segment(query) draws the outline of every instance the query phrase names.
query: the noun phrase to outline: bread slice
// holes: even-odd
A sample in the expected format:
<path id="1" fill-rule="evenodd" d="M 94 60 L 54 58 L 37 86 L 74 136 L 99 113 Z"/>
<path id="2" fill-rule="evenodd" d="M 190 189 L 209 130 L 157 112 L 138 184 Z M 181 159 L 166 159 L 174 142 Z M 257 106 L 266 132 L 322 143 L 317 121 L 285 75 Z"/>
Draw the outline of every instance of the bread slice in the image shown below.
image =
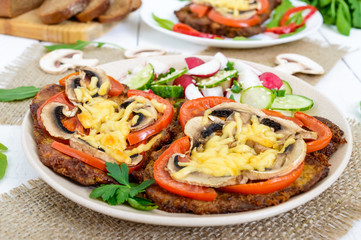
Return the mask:
<path id="1" fill-rule="evenodd" d="M 91 0 L 88 6 L 82 12 L 77 15 L 76 16 L 77 19 L 82 22 L 87 22 L 92 20 L 97 17 L 106 12 L 110 5 L 110 0 Z"/>
<path id="2" fill-rule="evenodd" d="M 120 20 L 127 16 L 128 13 L 131 12 L 132 8 L 132 0 L 113 0 L 109 8 L 104 14 L 99 16 L 98 19 L 100 22 L 104 23 L 108 23 Z"/>
<path id="3" fill-rule="evenodd" d="M 142 1 L 140 0 L 132 0 L 132 9 L 131 10 L 132 12 L 137 10 L 142 5 Z"/>
<path id="4" fill-rule="evenodd" d="M 42 4 L 44 0 L 0 0 L 0 17 L 15 17 L 38 7 Z"/>
<path id="5" fill-rule="evenodd" d="M 89 3 L 90 0 L 45 0 L 45 1 L 40 7 L 37 12 L 38 15 L 43 23 L 48 24 L 56 24 L 68 19 L 77 14 L 85 9 Z"/>

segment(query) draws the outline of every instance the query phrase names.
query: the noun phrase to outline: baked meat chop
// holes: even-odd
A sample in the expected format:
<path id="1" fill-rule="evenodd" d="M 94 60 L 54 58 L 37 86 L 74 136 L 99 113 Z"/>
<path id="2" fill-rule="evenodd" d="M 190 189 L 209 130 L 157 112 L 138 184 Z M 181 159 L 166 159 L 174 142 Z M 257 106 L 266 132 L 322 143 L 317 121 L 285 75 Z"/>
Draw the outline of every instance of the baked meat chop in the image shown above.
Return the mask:
<path id="1" fill-rule="evenodd" d="M 262 33 L 266 30 L 266 27 L 261 25 L 270 17 L 272 10 L 277 7 L 281 2 L 281 0 L 269 0 L 269 6 L 268 10 L 264 13 L 259 14 L 260 19 L 259 23 L 253 26 L 245 27 L 232 27 L 221 24 L 213 21 L 206 16 L 200 17 L 196 14 L 191 11 L 190 6 L 192 4 L 189 4 L 177 11 L 174 12 L 179 21 L 201 32 L 233 38 L 238 36 L 249 37 L 257 34 Z"/>
<path id="2" fill-rule="evenodd" d="M 315 117 L 320 121 L 326 125 L 331 129 L 333 136 L 329 144 L 324 149 L 306 154 L 304 168 L 299 178 L 293 183 L 282 190 L 267 194 L 245 194 L 221 192 L 217 190 L 217 198 L 212 201 L 202 201 L 189 198 L 174 194 L 162 188 L 158 185 L 154 184 L 146 189 L 146 196 L 157 204 L 160 209 L 168 212 L 181 213 L 210 214 L 216 214 L 238 212 L 254 210 L 276 205 L 285 202 L 294 196 L 307 191 L 318 182 L 327 176 L 329 171 L 329 165 L 328 161 L 334 152 L 336 151 L 340 144 L 347 143 L 343 137 L 344 133 L 339 127 L 325 118 Z M 153 167 L 154 163 L 158 158 L 167 148 L 165 145 L 161 150 L 152 153 L 152 158 L 142 173 L 137 175 L 145 180 L 153 178 Z"/>
<path id="3" fill-rule="evenodd" d="M 82 185 L 94 185 L 116 183 L 114 179 L 110 177 L 103 171 L 89 165 L 75 158 L 66 155 L 58 151 L 51 147 L 51 143 L 55 141 L 44 128 L 39 125 L 37 114 L 38 110 L 48 99 L 61 92 L 64 91 L 64 87 L 56 84 L 51 84 L 42 88 L 36 95 L 32 102 L 30 109 L 33 122 L 33 130 L 34 138 L 37 144 L 39 157 L 42 163 L 57 173 L 65 176 Z M 149 151 L 144 154 L 144 162 L 147 163 L 151 152 L 156 151 L 164 145 L 171 143 L 175 135 L 177 130 L 174 123 L 173 123 L 163 130 L 163 134 L 161 138 L 156 141 Z M 126 90 L 118 96 L 110 98 L 114 101 L 120 103 L 128 100 Z M 92 148 L 82 143 L 82 147 L 87 146 L 88 148 Z"/>

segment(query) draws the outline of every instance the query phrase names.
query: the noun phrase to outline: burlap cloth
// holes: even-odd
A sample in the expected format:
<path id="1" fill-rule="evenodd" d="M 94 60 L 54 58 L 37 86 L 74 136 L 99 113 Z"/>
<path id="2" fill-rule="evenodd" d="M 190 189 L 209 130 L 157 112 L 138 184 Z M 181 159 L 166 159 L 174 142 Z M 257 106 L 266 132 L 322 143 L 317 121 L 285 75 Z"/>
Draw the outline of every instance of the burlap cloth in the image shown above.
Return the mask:
<path id="1" fill-rule="evenodd" d="M 311 201 L 286 213 L 270 218 L 259 221 L 230 226 L 188 228 L 190 227 L 171 227 L 140 224 L 122 220 L 103 215 L 83 207 L 69 200 L 58 193 L 41 180 L 32 180 L 27 185 L 23 185 L 12 190 L 7 194 L 0 195 L 0 239 L 142 239 L 337 239 L 344 235 L 352 226 L 354 221 L 361 219 L 361 154 L 359 148 L 361 141 L 361 125 L 350 120 L 354 140 L 353 153 L 347 168 L 341 176 L 334 184 L 318 197 Z M 38 69 L 37 63 L 42 51 L 41 46 L 35 45 L 22 56 L 22 60 L 27 60 L 27 66 L 21 66 L 22 62 L 18 62 L 16 67 L 9 67 L 6 75 L 0 75 L 0 79 L 8 78 L 7 86 L 12 87 L 23 85 L 30 85 L 41 86 L 45 84 L 58 81 L 59 76 L 52 77 L 46 76 Z M 12 114 L 1 118 L 0 123 L 16 124 L 21 122 L 24 113 L 28 108 L 29 101 L 25 102 L 12 103 L 11 111 L 7 104 L 0 105 L 0 112 L 5 116 L 8 110 Z M 265 48 L 261 50 L 222 50 L 226 55 L 266 63 L 256 59 L 270 59 L 275 57 L 270 54 L 276 54 L 272 48 Z M 345 53 L 334 45 L 321 51 L 328 63 L 330 58 L 334 57 L 332 65 Z M 90 49 L 88 54 L 97 52 L 108 59 L 101 62 L 117 60 L 122 58 L 122 54 L 113 49 L 107 50 Z M 288 52 L 297 52 L 298 48 L 293 50 L 288 47 L 292 46 L 320 48 L 320 46 L 306 41 L 299 41 L 295 43 L 284 45 Z M 262 56 L 253 56 L 253 51 L 257 52 Z M 332 68 L 323 64 L 326 69 Z M 315 56 L 307 55 L 313 58 L 317 60 Z M 339 52 L 336 59 L 335 52 Z M 14 111 L 18 114 L 14 118 Z"/>

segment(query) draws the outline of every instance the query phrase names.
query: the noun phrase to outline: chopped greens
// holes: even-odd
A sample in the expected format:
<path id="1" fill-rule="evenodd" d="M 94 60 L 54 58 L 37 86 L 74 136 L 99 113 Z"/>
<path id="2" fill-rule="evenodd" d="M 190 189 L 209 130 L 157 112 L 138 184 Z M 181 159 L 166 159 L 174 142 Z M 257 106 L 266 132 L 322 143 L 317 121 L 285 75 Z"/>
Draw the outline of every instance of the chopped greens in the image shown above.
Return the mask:
<path id="1" fill-rule="evenodd" d="M 103 42 L 91 41 L 83 41 L 79 40 L 74 44 L 59 44 L 55 45 L 43 46 L 45 47 L 47 51 L 51 51 L 59 49 L 68 49 L 81 50 L 85 47 L 90 44 L 96 44 L 96 47 L 100 48 L 101 47 L 104 45 L 110 45 L 124 50 L 125 49 L 116 44 Z"/>
<path id="2" fill-rule="evenodd" d="M 34 97 L 35 95 L 40 89 L 33 86 L 21 86 L 23 87 L 19 87 L 11 89 L 0 89 L 0 102 L 8 102 L 18 100 L 22 100 Z"/>
<path id="3" fill-rule="evenodd" d="M 231 89 L 232 92 L 235 93 L 240 93 L 242 90 L 242 86 L 238 81 L 234 80 L 233 81 L 233 85 Z"/>
<path id="4" fill-rule="evenodd" d="M 267 25 L 267 28 L 277 27 L 280 26 L 280 22 L 282 18 L 286 11 L 292 8 L 294 8 L 293 7 L 292 3 L 288 0 L 283 0 L 281 4 L 273 11 L 272 17 L 270 21 Z"/>
<path id="5" fill-rule="evenodd" d="M 235 70 L 234 66 L 234 62 L 228 61 L 226 65 L 226 68 L 224 70 L 228 71 L 229 70 Z"/>
<path id="6" fill-rule="evenodd" d="M 0 179 L 2 179 L 4 177 L 8 162 L 7 161 L 7 157 L 3 152 L 7 151 L 9 149 L 6 146 L 1 143 L 0 144 Z"/>
<path id="7" fill-rule="evenodd" d="M 139 184 L 129 183 L 129 169 L 126 164 L 122 163 L 120 167 L 115 163 L 111 163 L 107 162 L 106 164 L 109 176 L 113 177 L 120 185 L 113 184 L 109 185 L 102 185 L 91 192 L 90 195 L 91 198 L 100 198 L 104 201 L 111 205 L 115 205 L 122 204 L 126 202 L 132 207 L 141 210 L 151 210 L 157 208 L 152 201 L 138 196 L 142 192 L 149 186 L 154 183 L 153 179 L 145 181 Z"/>

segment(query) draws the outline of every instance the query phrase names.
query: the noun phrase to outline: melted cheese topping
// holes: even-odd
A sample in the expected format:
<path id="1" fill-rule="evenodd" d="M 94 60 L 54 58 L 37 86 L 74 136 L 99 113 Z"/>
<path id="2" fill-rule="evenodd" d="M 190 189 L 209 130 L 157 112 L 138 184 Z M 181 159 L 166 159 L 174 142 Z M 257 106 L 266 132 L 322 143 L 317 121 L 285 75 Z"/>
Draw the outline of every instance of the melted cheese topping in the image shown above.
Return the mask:
<path id="1" fill-rule="evenodd" d="M 136 110 L 142 107 L 148 102 L 145 98 L 137 96 L 125 109 L 119 108 L 119 104 L 111 100 L 100 97 L 91 98 L 85 103 L 78 105 L 82 112 L 78 115 L 78 119 L 85 128 L 90 130 L 88 135 L 81 136 L 77 134 L 77 137 L 85 141 L 95 148 L 100 148 L 120 163 L 125 163 L 130 164 L 131 160 L 130 156 L 141 153 L 150 149 L 161 136 L 161 133 L 151 139 L 147 144 L 141 144 L 137 147 L 130 150 L 125 150 L 128 146 L 127 141 L 127 137 L 130 132 L 130 126 L 136 122 L 139 116 L 135 115 L 132 118 L 132 113 L 137 111 L 140 112 L 146 116 L 151 115 L 151 113 L 143 109 Z M 93 85 L 92 82 L 88 86 Z M 98 90 L 101 91 L 102 87 Z"/>
<path id="2" fill-rule="evenodd" d="M 256 1 L 246 0 L 193 0 L 194 3 L 205 5 L 208 5 L 214 8 L 219 12 L 222 14 L 231 13 L 232 13 L 234 17 L 238 17 L 242 12 L 252 10 L 256 10 L 258 6 L 258 2 L 254 3 Z"/>
<path id="3" fill-rule="evenodd" d="M 282 134 L 278 134 L 272 131 L 270 127 L 259 123 L 258 119 L 255 115 L 251 119 L 251 124 L 244 125 L 240 117 L 240 113 L 235 113 L 235 121 L 230 122 L 223 127 L 222 134 L 211 136 L 202 149 L 196 148 L 192 150 L 190 162 L 180 162 L 179 165 L 184 167 L 179 171 L 171 175 L 176 179 L 182 179 L 192 172 L 200 172 L 214 176 L 236 176 L 240 174 L 242 170 L 250 170 L 265 171 L 266 168 L 271 168 L 278 154 L 283 152 L 287 146 L 295 142 L 293 137 L 288 138 L 283 145 L 280 141 L 285 136 Z M 257 153 L 255 149 L 250 146 L 249 140 L 266 148 L 264 151 Z"/>

